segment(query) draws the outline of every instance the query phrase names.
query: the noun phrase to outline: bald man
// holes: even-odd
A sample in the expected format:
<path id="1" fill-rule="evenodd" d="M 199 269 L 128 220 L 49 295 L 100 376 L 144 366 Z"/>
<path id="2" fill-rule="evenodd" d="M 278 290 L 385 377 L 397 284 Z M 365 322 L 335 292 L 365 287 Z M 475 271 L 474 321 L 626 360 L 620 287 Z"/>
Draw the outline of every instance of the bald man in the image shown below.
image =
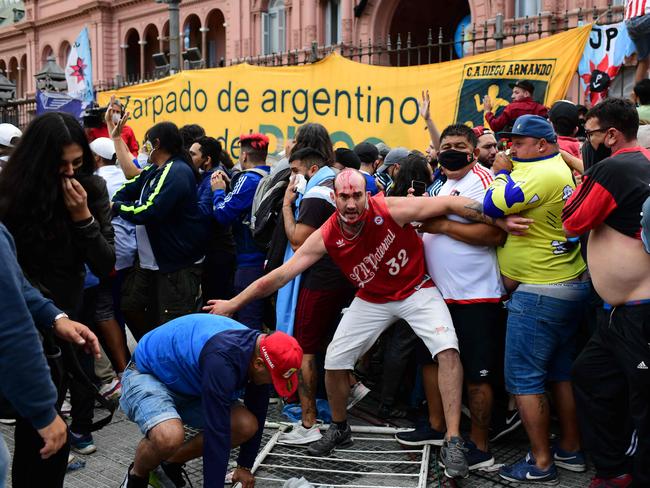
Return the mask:
<path id="1" fill-rule="evenodd" d="M 346 401 L 349 393 L 348 371 L 353 369 L 357 359 L 369 349 L 384 330 L 398 319 L 405 319 L 425 344 L 439 365 L 439 385 L 443 403 L 447 430 L 441 453 L 446 475 L 450 477 L 467 477 L 468 470 L 459 429 L 463 373 L 458 351 L 458 342 L 448 309 L 440 293 L 426 273 L 423 245 L 411 223 L 450 213 L 454 197 L 422 198 L 384 197 L 381 193 L 371 198 L 363 174 L 356 170 L 346 169 L 337 176 L 332 196 L 336 204 L 336 211 L 321 228 L 314 232 L 285 264 L 253 283 L 241 293 L 229 301 L 210 300 L 206 309 L 212 313 L 229 316 L 251 301 L 271 294 L 327 254 L 358 289 L 356 296 L 343 318 L 327 351 L 325 363 L 327 392 L 333 420 L 331 426 L 321 439 L 309 446 L 308 453 L 314 456 L 327 456 L 335 449 L 352 445 L 351 430 L 347 423 Z"/>

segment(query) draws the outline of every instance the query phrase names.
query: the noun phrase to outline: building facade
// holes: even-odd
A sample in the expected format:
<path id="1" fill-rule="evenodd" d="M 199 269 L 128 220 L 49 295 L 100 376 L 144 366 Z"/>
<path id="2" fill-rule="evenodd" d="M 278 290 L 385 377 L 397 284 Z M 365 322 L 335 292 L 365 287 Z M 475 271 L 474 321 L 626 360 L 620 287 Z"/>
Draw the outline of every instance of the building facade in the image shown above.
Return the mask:
<path id="1" fill-rule="evenodd" d="M 462 36 L 484 36 L 485 41 L 478 49 L 495 49 L 496 16 L 502 13 L 506 27 L 537 30 L 547 32 L 575 26 L 584 20 L 590 22 L 593 9 L 604 11 L 612 0 L 182 0 L 180 4 L 180 25 L 179 40 L 181 51 L 197 47 L 204 67 L 214 67 L 226 65 L 259 55 L 312 49 L 313 45 L 328 46 L 385 45 L 390 41 L 395 47 L 398 34 L 403 45 L 425 45 L 453 38 L 461 23 L 469 24 Z M 49 56 L 54 56 L 59 65 L 65 66 L 71 45 L 83 27 L 89 27 L 94 81 L 99 84 L 110 79 L 135 80 L 152 78 L 155 69 L 154 54 L 169 52 L 169 15 L 166 4 L 148 0 L 0 0 L 0 71 L 17 84 L 17 97 L 31 96 L 35 89 L 34 78 Z M 613 12 L 619 10 L 623 0 L 615 0 Z M 427 62 L 432 59 L 419 59 L 413 62 Z M 394 58 L 387 58 L 386 63 L 394 62 Z"/>

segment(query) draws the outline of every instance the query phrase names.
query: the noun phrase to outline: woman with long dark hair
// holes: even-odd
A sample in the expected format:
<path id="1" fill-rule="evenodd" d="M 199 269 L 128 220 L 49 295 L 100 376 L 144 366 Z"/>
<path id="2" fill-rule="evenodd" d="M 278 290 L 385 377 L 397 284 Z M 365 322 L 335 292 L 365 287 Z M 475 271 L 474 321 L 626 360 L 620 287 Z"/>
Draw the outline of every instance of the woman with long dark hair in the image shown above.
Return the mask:
<path id="1" fill-rule="evenodd" d="M 112 213 L 136 224 L 138 259 L 132 271 L 126 278 L 122 288 L 122 308 L 128 325 L 136 340 L 140 339 L 146 332 L 174 318 L 197 311 L 200 304 L 201 294 L 201 261 L 204 255 L 208 226 L 200 213 L 197 201 L 197 173 L 190 156 L 185 149 L 179 129 L 172 122 L 160 122 L 147 131 L 145 138 L 151 148 L 149 159 L 152 164 L 126 183 L 113 197 Z M 123 148 L 119 134 L 111 134 L 119 158 Z"/>
<path id="2" fill-rule="evenodd" d="M 58 308 L 73 317 L 78 314 L 81 306 L 86 264 L 97 277 L 107 277 L 113 268 L 115 260 L 108 194 L 103 179 L 94 175 L 94 160 L 82 127 L 72 116 L 61 113 L 50 113 L 38 117 L 31 122 L 0 175 L 0 218 L 14 237 L 19 262 L 26 277 L 42 294 L 53 301 Z M 16 446 L 13 464 L 13 487 L 32 486 L 62 486 L 67 460 L 67 449 L 47 460 L 42 460 L 39 453 L 43 441 L 26 419 L 18 419 L 15 432 Z M 70 429 L 73 444 L 93 442 L 90 433 L 94 403 L 93 393 L 84 383 L 74 378 L 69 381 L 55 378 L 58 382 L 60 407 L 66 388 L 70 387 L 73 419 Z M 74 351 L 63 343 L 59 343 L 66 364 L 76 360 Z M 79 353 L 78 360 L 85 364 L 89 358 Z M 86 370 L 92 370 L 91 365 L 86 364 Z"/>
<path id="3" fill-rule="evenodd" d="M 432 172 L 431 168 L 423 154 L 416 152 L 411 152 L 406 158 L 401 161 L 399 169 L 389 193 L 390 196 L 407 196 L 414 182 L 421 182 L 427 187 L 431 184 L 432 176 Z"/>

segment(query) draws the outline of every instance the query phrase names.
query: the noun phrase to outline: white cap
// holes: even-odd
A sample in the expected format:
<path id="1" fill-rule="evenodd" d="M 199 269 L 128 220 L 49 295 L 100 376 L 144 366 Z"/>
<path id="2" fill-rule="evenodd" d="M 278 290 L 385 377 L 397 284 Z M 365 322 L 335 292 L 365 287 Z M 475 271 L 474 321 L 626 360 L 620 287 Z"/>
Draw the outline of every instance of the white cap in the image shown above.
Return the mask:
<path id="1" fill-rule="evenodd" d="M 0 145 L 9 147 L 13 147 L 12 139 L 22 137 L 22 131 L 15 126 L 11 124 L 7 123 L 0 123 Z"/>
<path id="2" fill-rule="evenodd" d="M 101 137 L 92 141 L 90 144 L 91 151 L 106 160 L 112 160 L 115 154 L 115 147 L 113 141 L 110 139 L 105 137 Z"/>

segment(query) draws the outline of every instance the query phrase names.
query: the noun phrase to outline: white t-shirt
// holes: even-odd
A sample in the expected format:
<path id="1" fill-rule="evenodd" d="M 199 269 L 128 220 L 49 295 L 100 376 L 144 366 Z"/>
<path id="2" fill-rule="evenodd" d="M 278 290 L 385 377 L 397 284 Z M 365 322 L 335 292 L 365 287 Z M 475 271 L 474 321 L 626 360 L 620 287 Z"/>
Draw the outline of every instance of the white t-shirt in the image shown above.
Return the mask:
<path id="1" fill-rule="evenodd" d="M 423 239 L 426 260 L 429 273 L 447 303 L 465 303 L 498 302 L 505 292 L 502 282 L 495 249 L 491 247 L 470 245 L 442 234 L 424 234 Z M 494 177 L 491 172 L 477 163 L 461 180 L 447 180 L 439 191 L 438 196 L 460 195 L 482 203 L 487 189 Z M 449 215 L 449 219 L 465 223 L 471 222 L 455 215 Z"/>
<path id="2" fill-rule="evenodd" d="M 114 165 L 109 166 L 102 166 L 96 170 L 96 174 L 101 177 L 106 181 L 107 189 L 110 200 L 120 187 L 127 181 L 125 176 L 122 170 L 118 167 Z"/>

